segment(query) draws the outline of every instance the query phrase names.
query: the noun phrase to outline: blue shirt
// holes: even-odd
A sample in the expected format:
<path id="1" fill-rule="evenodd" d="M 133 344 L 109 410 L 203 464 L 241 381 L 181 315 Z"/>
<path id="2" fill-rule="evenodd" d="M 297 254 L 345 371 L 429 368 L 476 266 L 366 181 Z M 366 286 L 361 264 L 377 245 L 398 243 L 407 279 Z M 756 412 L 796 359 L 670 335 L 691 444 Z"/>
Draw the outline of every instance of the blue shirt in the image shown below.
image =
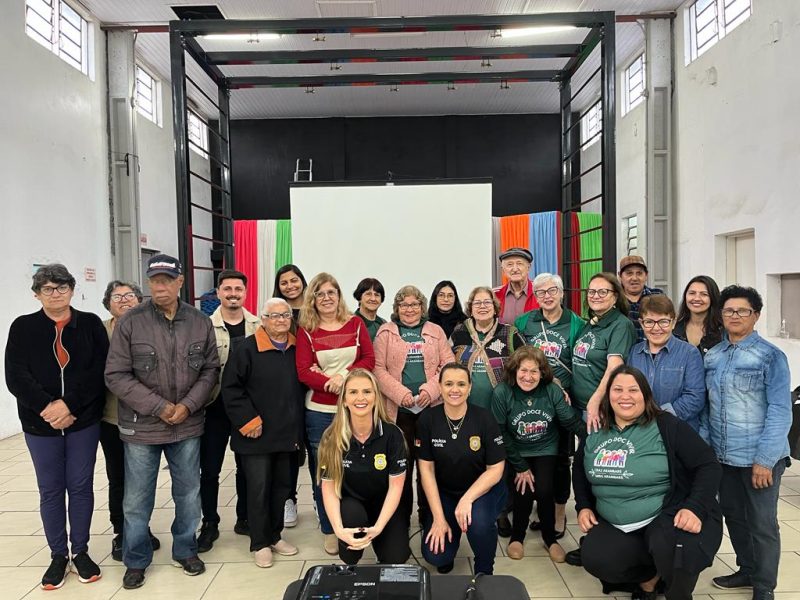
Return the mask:
<path id="1" fill-rule="evenodd" d="M 656 403 L 664 410 L 687 422 L 696 431 L 700 431 L 700 416 L 706 408 L 705 376 L 703 359 L 697 348 L 673 335 L 664 346 L 655 354 L 651 354 L 647 340 L 640 342 L 633 347 L 628 360 L 628 364 L 642 371 L 646 377 L 652 389 Z"/>
<path id="2" fill-rule="evenodd" d="M 637 302 L 633 302 L 629 300 L 629 309 L 628 316 L 636 329 L 637 341 L 640 342 L 645 339 L 642 327 L 639 321 L 641 303 L 644 298 L 651 295 L 663 294 L 663 290 L 659 288 L 651 288 L 645 285 L 643 288 L 642 294 Z"/>
<path id="3" fill-rule="evenodd" d="M 709 350 L 705 357 L 706 383 L 709 396 L 709 432 L 711 445 L 721 463 L 732 466 L 747 467 L 757 464 L 772 469 L 777 462 L 789 455 L 788 433 L 792 422 L 792 411 L 790 387 L 790 374 L 786 354 L 754 332 L 735 345 L 730 342 L 726 333 L 721 342 Z"/>

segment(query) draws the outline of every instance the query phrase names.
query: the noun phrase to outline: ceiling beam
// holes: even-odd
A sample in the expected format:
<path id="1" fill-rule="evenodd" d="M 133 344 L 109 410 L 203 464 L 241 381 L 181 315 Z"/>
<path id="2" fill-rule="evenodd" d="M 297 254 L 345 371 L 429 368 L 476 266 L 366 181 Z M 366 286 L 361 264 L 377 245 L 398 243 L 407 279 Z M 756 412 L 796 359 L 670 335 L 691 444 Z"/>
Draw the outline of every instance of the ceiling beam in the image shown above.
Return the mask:
<path id="1" fill-rule="evenodd" d="M 207 58 L 212 64 L 223 65 L 298 64 L 337 63 L 413 62 L 452 60 L 457 61 L 474 61 L 490 59 L 499 59 L 571 58 L 579 55 L 583 50 L 582 44 L 551 44 L 549 45 L 501 47 L 445 47 L 402 49 L 340 49 L 305 51 L 227 51 L 207 52 Z"/>
<path id="2" fill-rule="evenodd" d="M 352 86 L 403 85 L 434 84 L 459 84 L 493 82 L 505 83 L 528 82 L 556 82 L 560 75 L 560 70 L 527 70 L 525 71 L 493 72 L 451 72 L 392 74 L 358 74 L 318 76 L 290 76 L 286 77 L 256 76 L 228 77 L 227 81 L 231 89 L 262 87 L 307 87 Z"/>

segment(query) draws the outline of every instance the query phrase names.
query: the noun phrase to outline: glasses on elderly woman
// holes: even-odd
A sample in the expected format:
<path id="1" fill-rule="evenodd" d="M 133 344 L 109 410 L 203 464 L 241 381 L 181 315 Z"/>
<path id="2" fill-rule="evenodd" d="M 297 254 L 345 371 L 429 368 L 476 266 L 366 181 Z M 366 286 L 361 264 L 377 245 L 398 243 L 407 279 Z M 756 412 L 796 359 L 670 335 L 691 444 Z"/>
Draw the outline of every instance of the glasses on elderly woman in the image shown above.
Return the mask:
<path id="1" fill-rule="evenodd" d="M 534 290 L 534 296 L 538 298 L 543 298 L 547 295 L 554 297 L 558 295 L 559 291 L 560 291 L 558 287 L 554 286 L 543 290 Z"/>
<path id="2" fill-rule="evenodd" d="M 657 325 L 660 329 L 664 330 L 669 327 L 673 320 L 671 319 L 662 319 L 656 320 L 650 319 L 644 318 L 646 319 L 640 319 L 640 322 L 643 327 L 644 328 L 649 330 L 654 328 Z"/>
<path id="3" fill-rule="evenodd" d="M 281 313 L 265 313 L 261 315 L 264 318 L 272 320 L 291 320 L 294 315 L 290 312 L 285 312 Z"/>
<path id="4" fill-rule="evenodd" d="M 110 297 L 111 300 L 118 303 L 124 300 L 128 301 L 132 300 L 136 298 L 136 294 L 133 292 L 128 292 L 123 294 L 112 294 Z"/>
<path id="5" fill-rule="evenodd" d="M 65 295 L 72 288 L 67 284 L 63 284 L 56 286 L 42 286 L 39 292 L 45 296 L 50 296 L 57 291 L 59 295 Z"/>

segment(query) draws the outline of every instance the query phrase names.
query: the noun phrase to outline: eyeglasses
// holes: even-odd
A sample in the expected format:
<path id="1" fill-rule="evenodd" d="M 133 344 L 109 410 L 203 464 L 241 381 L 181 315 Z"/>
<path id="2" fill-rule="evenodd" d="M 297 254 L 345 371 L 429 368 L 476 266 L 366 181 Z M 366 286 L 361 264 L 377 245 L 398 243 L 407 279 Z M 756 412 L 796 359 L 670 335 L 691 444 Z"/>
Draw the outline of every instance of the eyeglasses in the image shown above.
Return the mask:
<path id="1" fill-rule="evenodd" d="M 338 297 L 339 292 L 336 290 L 326 290 L 324 291 L 318 291 L 313 294 L 316 299 L 333 298 Z"/>
<path id="2" fill-rule="evenodd" d="M 128 301 L 133 299 L 137 297 L 134 292 L 129 292 L 122 294 L 112 294 L 110 297 L 111 300 L 118 303 L 124 300 Z"/>
<path id="3" fill-rule="evenodd" d="M 291 312 L 285 312 L 283 313 L 274 313 L 262 314 L 262 317 L 273 320 L 278 320 L 282 319 L 287 320 L 291 320 L 293 316 Z"/>
<path id="4" fill-rule="evenodd" d="M 56 290 L 59 295 L 65 295 L 72 288 L 67 284 L 63 284 L 56 286 L 42 286 L 39 292 L 45 296 L 51 296 Z"/>
<path id="5" fill-rule="evenodd" d="M 731 318 L 735 315 L 741 318 L 746 318 L 751 316 L 755 311 L 752 309 L 741 308 L 737 309 L 726 308 L 721 311 L 723 317 Z"/>
<path id="6" fill-rule="evenodd" d="M 440 292 L 437 294 L 437 298 L 444 299 L 455 299 L 455 294 L 453 293 Z"/>
<path id="7" fill-rule="evenodd" d="M 656 325 L 663 330 L 668 328 L 672 322 L 672 319 L 662 319 L 658 320 L 648 319 L 640 319 L 641 325 L 646 329 L 653 329 Z"/>
<path id="8" fill-rule="evenodd" d="M 602 288 L 600 289 L 588 289 L 586 293 L 587 293 L 587 297 L 592 297 L 596 296 L 600 298 L 606 298 L 609 293 L 613 293 L 615 291 L 612 289 Z"/>
<path id="9" fill-rule="evenodd" d="M 557 286 L 554 286 L 544 290 L 538 290 L 534 291 L 534 296 L 538 298 L 542 298 L 546 295 L 553 296 L 557 296 L 560 290 Z"/>
<path id="10" fill-rule="evenodd" d="M 490 300 L 475 300 L 472 302 L 472 306 L 477 308 L 484 307 L 489 307 L 493 305 L 493 300 L 488 299 Z"/>
<path id="11" fill-rule="evenodd" d="M 415 310 L 420 309 L 421 305 L 420 301 L 415 303 L 402 303 L 398 305 L 398 308 L 402 310 Z"/>

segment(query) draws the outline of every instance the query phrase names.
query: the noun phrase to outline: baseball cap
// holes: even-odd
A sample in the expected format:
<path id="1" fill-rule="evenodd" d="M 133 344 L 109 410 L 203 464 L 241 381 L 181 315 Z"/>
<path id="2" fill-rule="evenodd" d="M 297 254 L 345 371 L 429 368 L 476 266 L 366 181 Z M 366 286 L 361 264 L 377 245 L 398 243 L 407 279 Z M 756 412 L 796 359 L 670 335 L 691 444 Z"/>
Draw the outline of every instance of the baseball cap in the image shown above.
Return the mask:
<path id="1" fill-rule="evenodd" d="M 533 258 L 531 252 L 525 248 L 517 247 L 512 247 L 500 254 L 499 259 L 501 261 L 513 257 L 518 257 L 522 258 L 531 264 L 533 262 Z"/>
<path id="2" fill-rule="evenodd" d="M 620 260 L 619 267 L 619 273 L 622 273 L 627 267 L 636 265 L 642 267 L 646 271 L 648 270 L 646 263 L 643 257 L 638 255 L 629 255 L 624 257 Z"/>
<path id="3" fill-rule="evenodd" d="M 159 274 L 164 274 L 176 279 L 182 274 L 182 267 L 179 260 L 171 256 L 164 254 L 159 254 L 150 258 L 146 274 L 148 278 L 152 277 Z"/>

